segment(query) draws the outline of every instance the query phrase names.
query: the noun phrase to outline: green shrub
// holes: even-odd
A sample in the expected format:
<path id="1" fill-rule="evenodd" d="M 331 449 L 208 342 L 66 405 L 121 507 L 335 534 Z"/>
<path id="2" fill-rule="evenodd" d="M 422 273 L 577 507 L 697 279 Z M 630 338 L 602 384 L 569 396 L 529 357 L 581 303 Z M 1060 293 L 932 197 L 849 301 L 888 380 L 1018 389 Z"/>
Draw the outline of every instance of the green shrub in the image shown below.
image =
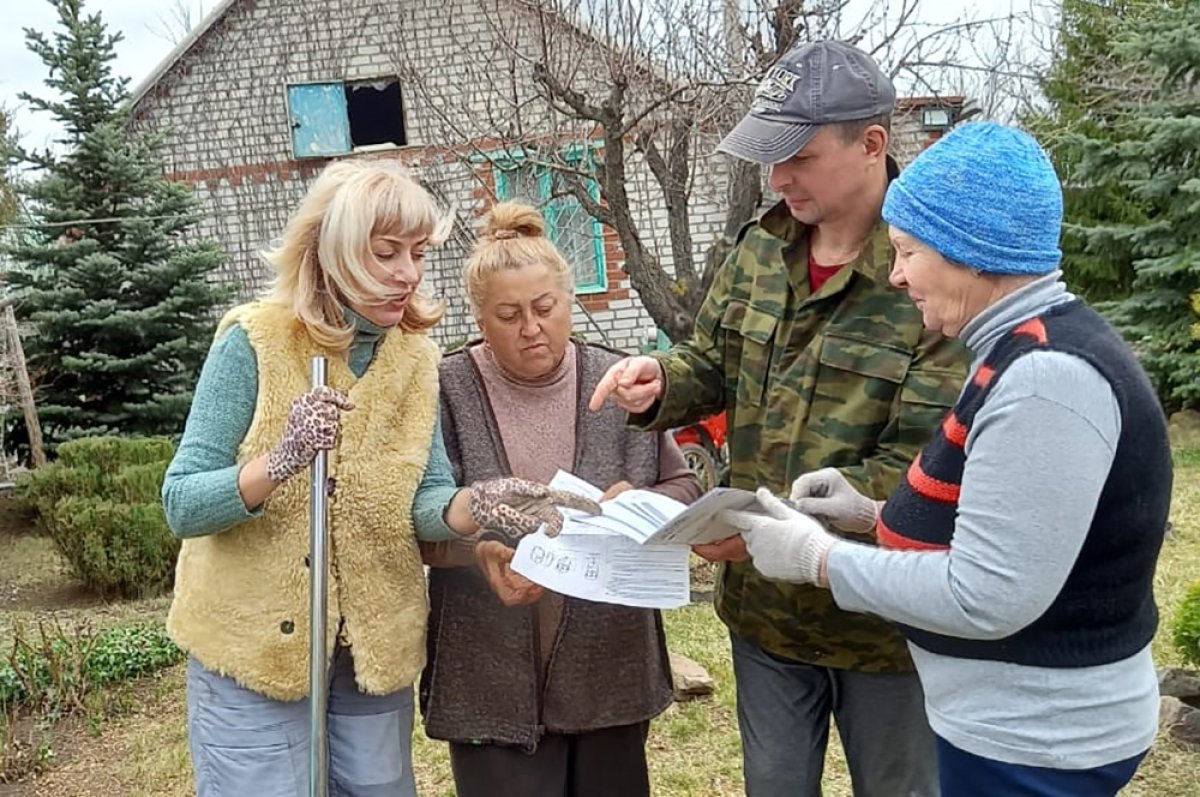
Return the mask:
<path id="1" fill-rule="evenodd" d="M 94 684 L 104 685 L 147 675 L 183 661 L 184 653 L 170 638 L 162 627 L 154 625 L 137 625 L 111 628 L 100 634 L 96 644 L 87 660 L 85 671 L 89 680 Z"/>
<path id="2" fill-rule="evenodd" d="M 1196 582 L 1186 593 L 1175 616 L 1173 627 L 1173 643 L 1184 660 L 1192 666 L 1200 667 L 1200 582 Z"/>
<path id="3" fill-rule="evenodd" d="M 1173 457 L 1176 468 L 1191 468 L 1200 467 L 1200 448 L 1177 448 L 1173 450 Z"/>
<path id="4" fill-rule="evenodd" d="M 0 705 L 10 706 L 20 704 L 33 708 L 39 712 L 62 714 L 82 709 L 88 686 L 84 672 L 87 659 L 95 643 L 95 636 L 89 625 L 78 626 L 68 632 L 55 620 L 49 623 L 39 622 L 35 634 L 20 624 L 13 629 L 13 643 L 7 665 L 0 667 Z"/>
<path id="5" fill-rule="evenodd" d="M 94 466 L 108 474 L 114 474 L 127 466 L 169 461 L 174 453 L 174 445 L 169 438 L 132 438 L 109 436 L 80 438 L 61 444 L 57 449 L 58 459 L 71 468 Z"/>
<path id="6" fill-rule="evenodd" d="M 49 532 L 47 521 L 58 501 L 69 495 L 96 495 L 105 489 L 103 474 L 97 467 L 70 467 L 61 461 L 56 461 L 36 470 L 25 473 L 17 480 L 13 494 L 23 509 L 34 514 L 42 531 Z"/>
<path id="7" fill-rule="evenodd" d="M 161 504 L 161 492 L 166 470 L 169 465 L 170 457 L 166 459 L 150 463 L 129 465 L 113 475 L 112 482 L 115 493 L 114 498 L 130 503 L 147 504 Z"/>
<path id="8" fill-rule="evenodd" d="M 150 674 L 182 661 L 184 654 L 167 635 L 161 626 L 146 624 L 112 627 L 96 633 L 88 624 L 66 629 L 56 621 L 51 623 L 40 623 L 34 633 L 20 625 L 13 631 L 13 646 L 6 664 L 0 665 L 0 707 L 25 706 L 39 712 L 60 715 L 86 710 L 86 697 L 98 688 Z"/>
<path id="9" fill-rule="evenodd" d="M 174 452 L 171 441 L 161 438 L 91 437 L 65 442 L 58 449 L 59 460 L 26 475 L 17 486 L 18 500 L 34 512 L 40 530 L 50 537 L 68 562 L 74 575 L 87 587 L 105 596 L 150 597 L 171 588 L 179 543 L 169 531 L 161 505 L 161 488 L 165 471 Z"/>
<path id="10" fill-rule="evenodd" d="M 172 584 L 173 568 L 179 549 L 179 541 L 170 534 L 161 504 L 138 503 L 128 504 L 87 497 L 69 496 L 59 501 L 54 511 L 50 534 L 59 549 L 71 564 L 75 576 L 87 587 L 103 595 L 119 595 L 125 597 L 147 597 L 161 594 Z"/>

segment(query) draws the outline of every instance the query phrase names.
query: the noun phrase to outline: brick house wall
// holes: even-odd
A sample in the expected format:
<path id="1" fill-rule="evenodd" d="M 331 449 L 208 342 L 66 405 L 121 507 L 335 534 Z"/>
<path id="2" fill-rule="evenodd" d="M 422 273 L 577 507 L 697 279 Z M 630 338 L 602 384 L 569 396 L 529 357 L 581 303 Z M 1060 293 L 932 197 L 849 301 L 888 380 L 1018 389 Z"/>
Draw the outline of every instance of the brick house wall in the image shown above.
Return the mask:
<path id="1" fill-rule="evenodd" d="M 494 59 L 507 51 L 493 31 L 531 25 L 507 0 L 411 0 L 385 3 L 374 0 L 224 0 L 134 93 L 133 125 L 141 130 L 167 132 L 167 174 L 192 186 L 202 206 L 197 235 L 218 240 L 229 257 L 218 278 L 236 284 L 240 301 L 261 293 L 271 276 L 258 254 L 281 232 L 289 214 L 329 158 L 297 158 L 293 150 L 292 88 L 304 84 L 399 79 L 406 146 L 359 148 L 344 156 L 394 158 L 409 166 L 456 216 L 455 235 L 429 259 L 424 291 L 444 300 L 448 315 L 433 333 L 438 342 L 452 344 L 474 335 L 475 329 L 459 283 L 459 271 L 471 244 L 474 224 L 493 199 L 497 186 L 491 163 L 468 157 L 489 143 L 469 134 L 469 120 L 497 115 L 498 87 L 488 82 L 500 67 Z M 614 230 L 600 228 L 607 291 L 582 295 L 574 318 L 577 331 L 625 350 L 635 350 L 651 321 L 622 270 L 623 254 Z M 725 158 L 712 155 L 696 164 L 691 196 L 695 256 L 702 263 L 705 250 L 720 233 L 724 219 Z M 634 156 L 628 165 L 631 205 L 650 246 L 670 268 L 666 212 L 649 169 Z M 516 87 L 528 127 L 564 134 L 562 117 L 539 105 L 530 87 Z M 905 128 L 894 137 L 908 150 L 922 141 L 923 133 Z M 563 47 L 585 50 L 583 33 Z M 572 130 L 566 136 L 585 137 L 588 131 Z M 603 73 L 582 63 L 583 72 Z"/>

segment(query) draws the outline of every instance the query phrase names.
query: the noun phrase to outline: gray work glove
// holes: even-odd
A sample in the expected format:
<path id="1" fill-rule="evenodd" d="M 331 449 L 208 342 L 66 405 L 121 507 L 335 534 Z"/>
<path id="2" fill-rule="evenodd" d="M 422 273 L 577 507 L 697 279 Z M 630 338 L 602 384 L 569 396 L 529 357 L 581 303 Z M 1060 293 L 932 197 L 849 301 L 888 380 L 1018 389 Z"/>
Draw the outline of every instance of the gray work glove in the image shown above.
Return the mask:
<path id="1" fill-rule="evenodd" d="M 722 520 L 739 529 L 755 568 L 767 578 L 805 584 L 819 584 L 822 565 L 831 549 L 839 543 L 839 539 L 825 530 L 815 519 L 793 509 L 765 488 L 759 488 L 756 494 L 759 503 L 766 514 L 733 510 L 726 510 L 719 514 Z"/>
<path id="2" fill-rule="evenodd" d="M 267 455 L 267 476 L 273 483 L 280 484 L 305 468 L 313 461 L 318 451 L 331 449 L 336 446 L 340 427 L 340 412 L 353 409 L 353 404 L 343 392 L 322 385 L 294 399 L 291 403 L 282 439 Z"/>
<path id="3" fill-rule="evenodd" d="M 801 476 L 793 483 L 790 499 L 795 508 L 805 514 L 817 518 L 838 531 L 855 534 L 868 534 L 874 531 L 878 516 L 879 504 L 874 500 L 861 495 L 836 468 L 824 468 Z"/>

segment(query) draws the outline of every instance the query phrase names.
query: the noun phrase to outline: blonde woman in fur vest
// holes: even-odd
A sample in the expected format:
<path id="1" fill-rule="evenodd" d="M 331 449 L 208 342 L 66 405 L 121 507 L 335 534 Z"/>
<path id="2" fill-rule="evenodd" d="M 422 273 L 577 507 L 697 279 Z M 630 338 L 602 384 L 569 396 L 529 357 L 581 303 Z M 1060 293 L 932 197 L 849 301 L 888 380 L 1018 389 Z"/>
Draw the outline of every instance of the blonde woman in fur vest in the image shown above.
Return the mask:
<path id="1" fill-rule="evenodd" d="M 427 734 L 448 741 L 458 797 L 637 797 L 650 794 L 644 746 L 650 720 L 671 703 L 672 691 L 660 615 L 655 611 L 582 601 L 550 593 L 511 571 L 512 542 L 486 531 L 479 535 L 425 547 L 431 565 L 429 663 L 422 679 L 421 698 Z M 604 371 L 623 354 L 570 338 L 574 283 L 572 268 L 545 235 L 541 214 L 527 204 L 503 203 L 495 206 L 465 269 L 465 288 L 483 339 L 445 358 L 440 368 L 443 433 L 456 480 L 463 482 L 517 476 L 545 484 L 561 467 L 607 490 L 606 499 L 632 487 L 653 489 L 690 503 L 701 491 L 670 435 L 629 430 L 622 411 L 587 412 L 586 402 Z"/>
<path id="2" fill-rule="evenodd" d="M 350 797 L 409 797 L 416 794 L 411 764 L 412 685 L 425 663 L 426 586 L 416 540 L 442 540 L 477 532 L 482 525 L 516 537 L 560 516 L 555 510 L 513 508 L 529 497 L 555 501 L 541 485 L 497 479 L 457 489 L 442 442 L 437 405 L 437 348 L 425 334 L 442 313 L 418 292 L 428 250 L 442 240 L 446 225 L 431 197 L 397 164 L 380 161 L 344 161 L 329 166 L 315 181 L 266 258 L 278 273 L 273 288 L 263 300 L 236 307 L 222 321 L 199 379 L 183 437 L 162 489 L 166 514 L 173 532 L 183 539 L 168 630 L 188 655 L 188 729 L 198 795 L 308 795 L 308 784 L 308 466 L 319 450 L 329 450 L 330 543 L 328 731 L 330 793 Z M 310 389 L 310 360 L 316 354 L 328 358 L 328 387 Z"/>

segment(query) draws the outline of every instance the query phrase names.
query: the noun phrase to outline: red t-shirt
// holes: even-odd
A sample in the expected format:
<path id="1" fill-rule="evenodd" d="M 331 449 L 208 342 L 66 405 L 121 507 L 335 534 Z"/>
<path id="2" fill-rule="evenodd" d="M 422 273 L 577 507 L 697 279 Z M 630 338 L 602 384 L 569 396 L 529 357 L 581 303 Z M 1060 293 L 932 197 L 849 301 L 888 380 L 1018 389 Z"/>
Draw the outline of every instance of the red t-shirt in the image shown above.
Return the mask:
<path id="1" fill-rule="evenodd" d="M 839 271 L 845 264 L 829 266 L 821 265 L 816 262 L 810 248 L 808 258 L 808 264 L 810 291 L 811 294 L 818 292 L 825 282 Z"/>

